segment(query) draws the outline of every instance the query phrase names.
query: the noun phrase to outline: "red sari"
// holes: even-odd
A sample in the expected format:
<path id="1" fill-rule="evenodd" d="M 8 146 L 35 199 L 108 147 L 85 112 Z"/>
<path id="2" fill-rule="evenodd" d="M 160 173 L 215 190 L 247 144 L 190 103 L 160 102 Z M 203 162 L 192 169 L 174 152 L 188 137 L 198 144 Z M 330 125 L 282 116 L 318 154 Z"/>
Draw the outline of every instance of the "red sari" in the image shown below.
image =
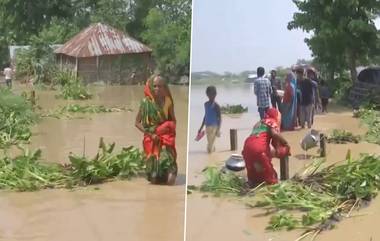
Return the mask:
<path id="1" fill-rule="evenodd" d="M 246 164 L 248 179 L 250 183 L 255 184 L 259 184 L 263 182 L 267 184 L 274 184 L 278 182 L 277 174 L 272 164 L 271 160 L 270 145 L 272 145 L 277 149 L 277 153 L 284 156 L 289 154 L 289 150 L 285 150 L 276 140 L 273 140 L 270 131 L 275 132 L 279 132 L 279 119 L 277 110 L 271 107 L 267 112 L 263 120 L 260 121 L 258 125 L 255 126 L 252 132 L 251 136 L 246 139 L 242 153 L 244 159 Z"/>
<path id="2" fill-rule="evenodd" d="M 143 146 L 147 162 L 147 170 L 148 178 L 149 180 L 152 173 L 149 166 L 155 164 L 160 166 L 160 161 L 161 153 L 164 147 L 169 152 L 172 157 L 174 163 L 170 164 L 174 166 L 169 167 L 168 172 L 172 172 L 177 173 L 176 157 L 177 157 L 175 141 L 176 133 L 176 126 L 175 122 L 169 119 L 165 114 L 162 108 L 156 103 L 152 93 L 153 91 L 153 87 L 152 80 L 148 80 L 144 88 L 145 97 L 142 103 L 140 111 L 142 112 L 142 122 L 144 129 L 148 130 L 149 133 L 144 134 L 143 142 Z M 151 134 L 155 134 L 158 138 L 154 140 Z"/>

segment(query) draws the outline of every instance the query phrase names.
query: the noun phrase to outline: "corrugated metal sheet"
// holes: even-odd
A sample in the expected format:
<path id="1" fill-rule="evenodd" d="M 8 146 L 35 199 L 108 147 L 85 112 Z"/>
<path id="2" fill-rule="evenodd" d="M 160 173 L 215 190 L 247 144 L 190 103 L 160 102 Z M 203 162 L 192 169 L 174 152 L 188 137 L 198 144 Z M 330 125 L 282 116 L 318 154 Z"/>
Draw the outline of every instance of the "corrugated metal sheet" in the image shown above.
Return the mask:
<path id="1" fill-rule="evenodd" d="M 97 23 L 90 26 L 79 33 L 67 42 L 61 47 L 56 50 L 55 53 L 63 54 L 75 57 L 89 57 L 107 55 L 112 55 L 136 53 L 142 53 L 153 52 L 150 48 L 143 44 L 120 31 L 113 28 L 107 25 L 101 23 Z"/>

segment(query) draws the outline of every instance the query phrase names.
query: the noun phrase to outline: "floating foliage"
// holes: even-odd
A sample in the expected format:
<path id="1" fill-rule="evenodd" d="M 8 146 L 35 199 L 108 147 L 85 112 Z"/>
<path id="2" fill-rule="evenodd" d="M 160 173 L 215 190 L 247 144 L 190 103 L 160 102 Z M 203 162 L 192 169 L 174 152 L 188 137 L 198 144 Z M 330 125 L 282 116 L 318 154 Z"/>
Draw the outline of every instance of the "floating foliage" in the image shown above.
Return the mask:
<path id="1" fill-rule="evenodd" d="M 237 105 L 229 105 L 227 104 L 226 106 L 222 106 L 221 109 L 221 113 L 226 114 L 238 114 L 243 113 L 248 111 L 248 107 L 243 107 L 241 104 Z"/>
<path id="2" fill-rule="evenodd" d="M 360 140 L 360 136 L 356 135 L 354 135 L 350 132 L 345 130 L 335 129 L 334 129 L 331 135 L 330 134 L 327 140 L 329 143 L 344 144 L 349 143 L 347 142 L 358 143 Z"/>
<path id="3" fill-rule="evenodd" d="M 200 190 L 204 192 L 211 192 L 217 195 L 224 194 L 233 194 L 237 195 L 242 193 L 246 190 L 245 186 L 245 182 L 243 178 L 229 172 L 224 172 L 220 171 L 217 167 L 209 167 L 204 170 L 204 175 L 206 179 L 202 184 Z"/>
<path id="4" fill-rule="evenodd" d="M 64 98 L 64 99 L 79 100 L 83 100 L 90 99 L 92 96 L 89 92 L 81 79 L 73 72 L 69 70 L 60 70 L 62 71 L 57 71 L 54 78 L 53 83 L 57 84 L 61 86 L 60 89 L 61 91 L 60 96 Z"/>
<path id="5" fill-rule="evenodd" d="M 68 105 L 60 108 L 56 110 L 52 111 L 46 114 L 42 114 L 42 117 L 50 117 L 59 119 L 63 117 L 72 118 L 74 118 L 71 114 L 79 113 L 84 114 L 107 113 L 116 112 L 128 111 L 131 111 L 131 109 L 124 107 L 115 107 L 109 108 L 102 105 L 84 105 L 74 104 L 70 104 Z"/>
<path id="6" fill-rule="evenodd" d="M 360 109 L 358 113 L 357 114 L 360 118 L 363 123 L 367 125 L 368 129 L 367 134 L 366 132 L 365 138 L 368 142 L 380 145 L 380 111 L 379 111 L 372 109 Z"/>
<path id="7" fill-rule="evenodd" d="M 26 99 L 21 96 L 16 95 L 10 90 L 6 88 L 0 88 L 0 148 L 6 148 L 14 144 L 22 142 L 28 142 L 31 136 L 31 132 L 30 128 L 38 120 L 37 116 L 33 111 L 33 107 Z"/>
<path id="8" fill-rule="evenodd" d="M 138 149 L 132 146 L 122 149 L 119 153 L 114 153 L 115 144 L 106 145 L 101 138 L 97 155 L 92 159 L 83 156 L 69 155 L 70 164 L 63 165 L 51 163 L 41 163 L 41 151 L 30 152 L 26 149 L 22 149 L 24 154 L 11 158 L 7 156 L 0 159 L 0 189 L 7 189 L 21 191 L 34 191 L 46 188 L 61 188 L 66 187 L 68 188 L 99 183 L 117 178 L 128 179 L 144 173 L 145 169 L 145 165 L 143 159 L 143 153 Z"/>
<path id="9" fill-rule="evenodd" d="M 15 157 L 16 158 L 5 157 L 0 160 L 0 189 L 14 189 L 20 191 L 33 191 L 45 188 L 64 187 L 69 183 L 70 178 L 61 166 L 54 164 L 45 164 L 38 161 L 41 160 L 41 149 L 34 152 L 30 152 L 26 149 L 22 149 L 23 153 Z"/>
<path id="10" fill-rule="evenodd" d="M 260 200 L 254 206 L 264 207 L 270 210 L 281 211 L 273 217 L 268 228 L 276 229 L 287 228 L 285 229 L 301 228 L 306 229 L 308 234 L 316 234 L 325 229 L 333 227 L 334 223 L 338 222 L 344 214 L 349 215 L 353 209 L 367 202 L 377 195 L 380 187 L 380 157 L 371 155 L 362 155 L 358 160 L 354 161 L 347 157 L 346 163 L 339 165 L 332 165 L 321 169 L 321 162 L 317 159 L 317 163 L 310 167 L 302 174 L 297 175 L 291 180 L 270 186 L 267 186 L 259 191 Z M 295 216 L 287 213 L 286 219 L 293 220 L 285 223 L 282 213 L 290 210 L 297 210 L 301 212 L 301 215 Z"/>
<path id="11" fill-rule="evenodd" d="M 143 155 L 138 149 L 133 147 L 123 148 L 120 153 L 114 154 L 115 143 L 108 145 L 107 146 L 101 138 L 99 145 L 99 152 L 94 158 L 90 160 L 83 156 L 71 155 L 69 157 L 71 164 L 71 172 L 73 177 L 81 182 L 81 184 L 90 184 L 99 183 L 111 178 L 117 177 L 124 178 L 130 178 L 141 174 L 146 169 L 143 160 Z"/>
<path id="12" fill-rule="evenodd" d="M 148 180 L 156 180 L 159 182 L 166 182 L 167 180 L 167 176 L 170 172 L 174 172 L 176 168 L 175 160 L 173 155 L 168 149 L 164 148 L 163 148 L 160 153 L 159 159 L 157 160 L 156 156 L 151 156 L 151 157 L 147 159 L 146 170 Z"/>
<path id="13" fill-rule="evenodd" d="M 331 228 L 344 216 L 349 216 L 353 210 L 368 202 L 377 195 L 380 188 L 380 156 L 364 154 L 356 161 L 351 160 L 350 154 L 348 152 L 345 163 L 335 164 L 323 168 L 324 159 L 317 159 L 302 172 L 297 174 L 290 180 L 261 188 L 256 188 L 252 191 L 245 191 L 244 179 L 232 173 L 224 173 L 214 167 L 207 168 L 204 174 L 206 179 L 200 188 L 201 191 L 210 192 L 218 195 L 223 194 L 245 195 L 244 201 L 248 206 L 264 208 L 272 215 L 267 229 L 274 230 L 278 230 L 285 229 L 289 230 L 297 228 L 307 230 L 302 237 L 313 234 L 316 235 L 323 230 Z"/>

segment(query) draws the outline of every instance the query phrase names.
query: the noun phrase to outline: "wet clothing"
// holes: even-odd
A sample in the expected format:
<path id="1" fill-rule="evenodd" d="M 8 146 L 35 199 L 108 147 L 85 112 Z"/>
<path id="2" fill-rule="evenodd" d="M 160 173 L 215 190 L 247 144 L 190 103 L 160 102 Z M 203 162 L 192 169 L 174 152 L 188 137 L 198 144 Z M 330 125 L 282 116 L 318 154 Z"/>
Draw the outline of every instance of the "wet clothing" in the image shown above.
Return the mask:
<path id="1" fill-rule="evenodd" d="M 207 101 L 204 105 L 205 111 L 205 121 L 207 140 L 207 152 L 210 153 L 214 151 L 215 151 L 214 143 L 216 138 L 217 137 L 220 123 L 220 112 L 218 104 L 214 102 Z"/>
<path id="2" fill-rule="evenodd" d="M 176 174 L 177 170 L 176 157 L 177 157 L 175 141 L 176 133 L 176 125 L 174 121 L 169 118 L 169 110 L 172 108 L 173 102 L 170 94 L 165 97 L 165 101 L 162 107 L 157 104 L 153 96 L 153 80 L 148 80 L 144 88 L 145 97 L 142 102 L 140 108 L 142 115 L 142 125 L 147 132 L 144 136 L 143 141 L 143 146 L 145 155 L 145 159 L 147 163 L 147 175 L 149 180 L 155 176 L 164 182 L 169 172 L 170 173 Z M 162 153 L 164 152 L 165 147 L 165 156 L 169 156 L 169 163 L 165 170 L 158 170 L 160 165 Z M 153 140 L 151 133 L 157 134 L 158 140 Z M 164 173 L 166 174 L 158 177 L 158 173 Z"/>
<path id="3" fill-rule="evenodd" d="M 271 161 L 270 146 L 271 137 L 269 133 L 269 128 L 265 123 L 260 123 L 260 125 L 253 130 L 251 136 L 247 138 L 244 144 L 244 148 L 242 152 L 245 162 L 247 170 L 248 179 L 251 183 L 258 184 L 262 182 L 266 182 L 268 184 L 274 184 L 278 182 L 277 174 L 273 167 Z"/>
<path id="4" fill-rule="evenodd" d="M 216 102 L 211 102 L 209 101 L 204 104 L 205 112 L 205 123 L 206 127 L 209 126 L 218 126 L 219 124 L 218 107 Z"/>
<path id="5" fill-rule="evenodd" d="M 215 151 L 214 143 L 217 136 L 218 126 L 206 126 L 207 143 L 207 152 L 210 153 L 214 151 Z"/>
<path id="6" fill-rule="evenodd" d="M 268 184 L 274 184 L 278 182 L 277 174 L 272 165 L 271 160 L 270 145 L 272 144 L 276 149 L 280 147 L 280 148 L 284 149 L 281 146 L 272 139 L 271 133 L 275 132 L 279 132 L 279 128 L 280 124 L 277 110 L 273 108 L 269 108 L 267 112 L 264 119 L 259 122 L 254 128 L 250 136 L 245 140 L 244 147 L 242 153 L 246 165 L 248 178 L 249 182 L 253 184 L 258 184 L 264 182 Z M 281 150 L 281 155 L 289 155 L 289 150 L 285 151 Z"/>

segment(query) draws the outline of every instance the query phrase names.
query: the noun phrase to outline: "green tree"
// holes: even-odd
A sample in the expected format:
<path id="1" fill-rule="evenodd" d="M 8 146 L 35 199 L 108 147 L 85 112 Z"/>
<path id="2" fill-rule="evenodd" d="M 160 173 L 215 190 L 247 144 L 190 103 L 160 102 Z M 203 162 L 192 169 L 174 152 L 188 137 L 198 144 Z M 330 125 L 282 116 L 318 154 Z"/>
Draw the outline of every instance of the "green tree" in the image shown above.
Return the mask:
<path id="1" fill-rule="evenodd" d="M 129 0 L 128 5 L 128 12 L 129 17 L 126 26 L 127 31 L 132 35 L 135 36 L 141 40 L 142 40 L 142 38 L 141 34 L 146 28 L 145 24 L 145 20 L 148 15 L 150 10 L 156 6 L 156 4 L 160 1 L 154 0 Z"/>
<path id="2" fill-rule="evenodd" d="M 355 81 L 357 76 L 356 67 L 360 64 L 369 64 L 372 51 L 378 51 L 379 39 L 378 32 L 375 26 L 374 21 L 380 12 L 380 2 L 377 0 L 293 0 L 299 11 L 294 14 L 293 19 L 288 25 L 288 29 L 295 29 L 299 28 L 307 32 L 311 32 L 313 35 L 305 40 L 312 52 L 316 62 L 330 72 L 330 77 L 333 77 L 335 72 L 342 73 L 344 69 L 349 69 L 351 74 L 351 80 Z"/>
<path id="3" fill-rule="evenodd" d="M 126 25 L 128 21 L 128 14 L 129 0 L 98 0 L 95 8 L 90 18 L 92 23 L 100 22 L 108 24 L 118 29 L 122 30 L 126 30 Z"/>
<path id="4" fill-rule="evenodd" d="M 185 0 L 162 0 L 161 3 L 152 8 L 145 20 L 145 24 L 146 30 L 142 33 L 142 37 L 153 50 L 153 55 L 157 63 L 158 70 L 163 74 L 170 78 L 177 79 L 181 75 L 189 73 L 189 65 L 191 29 L 191 1 Z"/>

